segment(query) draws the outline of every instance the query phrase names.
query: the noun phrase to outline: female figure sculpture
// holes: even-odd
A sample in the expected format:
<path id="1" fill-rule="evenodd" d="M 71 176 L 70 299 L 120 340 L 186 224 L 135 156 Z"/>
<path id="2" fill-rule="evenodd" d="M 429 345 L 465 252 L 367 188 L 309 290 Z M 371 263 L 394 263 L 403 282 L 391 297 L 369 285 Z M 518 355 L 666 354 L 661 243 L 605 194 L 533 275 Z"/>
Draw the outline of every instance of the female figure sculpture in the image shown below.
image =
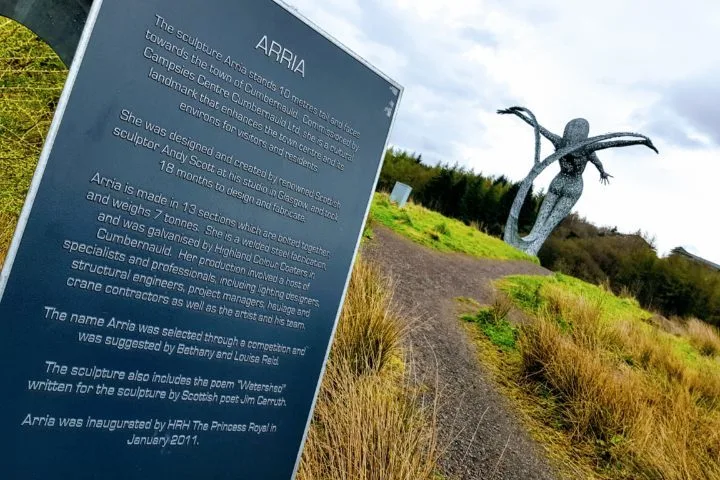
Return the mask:
<path id="1" fill-rule="evenodd" d="M 506 224 L 504 239 L 507 243 L 532 255 L 537 255 L 541 247 L 554 229 L 570 212 L 581 196 L 583 189 L 582 175 L 589 161 L 600 171 L 600 181 L 606 185 L 612 176 L 607 173 L 595 152 L 603 149 L 639 145 L 643 145 L 659 153 L 648 137 L 635 133 L 613 133 L 589 138 L 589 122 L 581 118 L 571 120 L 566 126 L 562 137 L 550 132 L 539 124 L 531 111 L 522 107 L 511 107 L 507 109 L 498 110 L 498 114 L 514 114 L 534 128 L 535 132 L 535 165 L 522 183 L 514 202 Z M 560 162 L 560 171 L 552 181 L 531 231 L 526 237 L 520 237 L 518 230 L 518 217 L 526 196 L 535 178 L 554 161 Z M 540 135 L 551 141 L 556 152 L 540 162 Z M 624 139 L 620 137 L 635 137 L 632 139 Z"/>

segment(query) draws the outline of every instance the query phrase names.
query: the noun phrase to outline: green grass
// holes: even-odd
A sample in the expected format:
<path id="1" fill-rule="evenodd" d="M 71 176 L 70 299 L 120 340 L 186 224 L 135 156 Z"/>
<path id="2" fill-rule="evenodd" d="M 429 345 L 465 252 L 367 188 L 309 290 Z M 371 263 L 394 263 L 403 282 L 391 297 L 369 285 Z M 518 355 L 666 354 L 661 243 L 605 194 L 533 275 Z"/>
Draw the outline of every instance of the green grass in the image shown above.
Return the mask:
<path id="1" fill-rule="evenodd" d="M 370 226 L 370 222 L 367 222 L 365 226 L 363 231 L 362 238 L 363 241 L 368 240 L 372 240 L 374 237 L 374 232 L 371 225 Z"/>
<path id="2" fill-rule="evenodd" d="M 487 337 L 492 344 L 505 351 L 515 350 L 517 339 L 517 328 L 509 323 L 506 318 L 497 319 L 493 314 L 492 309 L 488 307 L 480 310 L 475 314 L 466 314 L 461 317 L 465 322 L 475 323 L 478 327 Z"/>
<path id="3" fill-rule="evenodd" d="M 653 314 L 641 308 L 636 299 L 617 296 L 603 288 L 563 274 L 557 273 L 549 276 L 534 276 L 520 275 L 507 277 L 497 282 L 496 286 L 510 297 L 517 306 L 527 313 L 534 314 L 549 307 L 548 300 L 550 289 L 560 290 L 574 299 L 581 298 L 588 302 L 599 306 L 602 320 L 611 323 L 621 321 L 630 321 L 647 334 L 656 336 L 660 341 L 670 343 L 673 351 L 689 365 L 696 368 L 717 370 L 720 374 L 720 363 L 713 357 L 708 358 L 699 348 L 693 346 L 688 336 L 675 334 L 661 330 L 650 322 Z M 561 324 L 565 321 L 560 317 L 556 317 Z"/>
<path id="4" fill-rule="evenodd" d="M 67 74 L 66 68 L 48 46 L 28 30 L 16 23 L 5 19 L 0 19 L 0 134 L 3 144 L 0 154 L 0 171 L 4 172 L 0 179 L 0 212 L 18 216 L 21 209 L 48 129 Z"/>
<path id="5" fill-rule="evenodd" d="M 15 22 L 0 17 L 0 137 L 2 141 L 0 149 L 0 264 L 3 259 L 25 199 L 39 155 L 68 71 L 52 50 L 29 30 Z"/>
<path id="6" fill-rule="evenodd" d="M 510 246 L 501 240 L 486 234 L 457 220 L 448 218 L 440 214 L 410 202 L 405 207 L 400 208 L 389 200 L 389 196 L 384 193 L 376 193 L 373 199 L 371 211 L 372 219 L 419 244 L 444 252 L 455 252 L 467 254 L 475 257 L 506 260 L 524 260 L 539 264 L 537 257 L 528 255 Z"/>
<path id="7" fill-rule="evenodd" d="M 497 287 L 512 298 L 516 304 L 528 313 L 534 313 L 537 309 L 547 306 L 548 298 L 543 293 L 549 288 L 559 288 L 576 297 L 583 297 L 589 301 L 599 303 L 602 307 L 604 318 L 636 318 L 644 320 L 651 318 L 652 314 L 641 308 L 638 302 L 633 298 L 622 298 L 615 295 L 603 288 L 564 274 L 556 273 L 549 276 L 537 276 L 519 275 L 506 277 L 497 283 Z"/>

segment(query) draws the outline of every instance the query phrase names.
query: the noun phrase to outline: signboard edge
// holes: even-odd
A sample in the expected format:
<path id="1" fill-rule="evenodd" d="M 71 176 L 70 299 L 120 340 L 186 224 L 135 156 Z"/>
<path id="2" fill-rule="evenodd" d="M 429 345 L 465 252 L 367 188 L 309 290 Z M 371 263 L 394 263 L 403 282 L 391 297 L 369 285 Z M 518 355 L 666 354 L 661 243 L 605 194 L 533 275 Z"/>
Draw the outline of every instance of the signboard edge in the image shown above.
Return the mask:
<path id="1" fill-rule="evenodd" d="M 371 208 L 373 195 L 384 163 L 384 158 L 389 144 L 389 140 L 393 130 L 397 116 L 398 108 L 401 102 L 404 90 L 400 88 L 397 105 L 393 113 L 393 117 L 386 138 L 385 144 L 381 153 L 381 157 L 372 186 L 366 209 L 357 238 L 356 243 L 340 301 L 338 307 L 325 356 L 317 383 L 315 392 L 309 413 L 296 461 L 291 480 L 295 480 L 316 405 L 323 378 L 338 325 L 340 316 L 343 308 L 352 272 L 357 258 L 364 228 Z"/>
<path id="2" fill-rule="evenodd" d="M 368 61 L 308 18 L 299 11 L 283 0 L 271 0 L 276 4 L 323 36 L 329 41 L 379 76 L 391 84 L 400 91 L 398 98 L 398 104 L 404 90 L 403 86 Z M 392 130 L 392 122 L 391 127 Z"/>
<path id="3" fill-rule="evenodd" d="M 295 480 L 297 475 L 319 393 L 337 328 L 339 320 L 345 300 L 349 283 L 357 256 L 362 237 L 362 233 L 367 221 L 371 206 L 374 188 L 378 181 L 384 162 L 384 158 L 397 117 L 398 112 L 404 92 L 404 87 L 326 31 L 283 0 L 272 0 L 278 5 L 296 18 L 301 21 L 377 75 L 389 83 L 398 90 L 397 101 L 381 155 L 370 195 L 367 201 L 366 209 L 356 243 L 340 301 L 338 307 L 332 330 L 318 380 L 306 423 L 305 430 L 299 448 L 291 480 Z"/>

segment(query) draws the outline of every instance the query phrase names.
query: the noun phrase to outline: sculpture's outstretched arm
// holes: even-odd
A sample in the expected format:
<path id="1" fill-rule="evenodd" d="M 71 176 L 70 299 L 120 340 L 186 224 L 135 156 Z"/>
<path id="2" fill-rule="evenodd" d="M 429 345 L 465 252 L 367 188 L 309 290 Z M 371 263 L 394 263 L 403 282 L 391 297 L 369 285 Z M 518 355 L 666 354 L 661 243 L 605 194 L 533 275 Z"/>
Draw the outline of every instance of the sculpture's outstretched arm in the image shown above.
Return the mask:
<path id="1" fill-rule="evenodd" d="M 562 138 L 543 127 L 533 119 L 535 116 L 525 115 L 521 112 L 530 112 L 529 110 L 523 107 L 514 106 L 506 109 L 498 110 L 497 113 L 502 114 L 514 114 L 531 126 L 538 129 L 541 135 L 548 139 L 553 145 L 557 149 L 559 146 Z"/>
<path id="2" fill-rule="evenodd" d="M 659 153 L 657 149 L 652 142 L 650 138 L 640 134 L 631 132 L 619 132 L 589 138 L 590 141 L 595 141 L 594 145 L 589 147 L 590 152 L 610 148 L 641 145 L 646 146 L 657 153 Z M 599 140 L 611 139 L 619 137 L 634 137 L 639 140 L 616 140 L 597 142 Z"/>
<path id="3" fill-rule="evenodd" d="M 659 153 L 657 149 L 654 145 L 650 139 L 645 137 L 644 139 L 632 140 L 613 140 L 601 142 L 595 144 L 590 147 L 588 147 L 594 151 L 601 150 L 611 148 L 632 146 L 641 145 L 646 146 L 651 149 L 657 153 Z"/>

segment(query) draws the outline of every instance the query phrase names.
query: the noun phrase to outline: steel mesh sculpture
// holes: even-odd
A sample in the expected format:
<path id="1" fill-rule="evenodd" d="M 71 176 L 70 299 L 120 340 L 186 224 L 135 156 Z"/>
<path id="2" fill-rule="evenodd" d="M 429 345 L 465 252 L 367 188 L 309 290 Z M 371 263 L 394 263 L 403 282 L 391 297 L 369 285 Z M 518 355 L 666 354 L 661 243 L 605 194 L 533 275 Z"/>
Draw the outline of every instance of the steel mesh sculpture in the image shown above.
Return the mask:
<path id="1" fill-rule="evenodd" d="M 659 153 L 648 137 L 635 133 L 628 132 L 612 133 L 589 138 L 589 122 L 581 118 L 571 120 L 566 126 L 562 137 L 550 132 L 538 123 L 535 116 L 529 109 L 522 107 L 511 107 L 496 112 L 500 114 L 514 114 L 534 128 L 535 134 L 535 153 L 534 166 L 521 184 L 506 223 L 504 238 L 505 242 L 529 254 L 536 255 L 553 230 L 570 212 L 581 196 L 583 189 L 582 175 L 589 161 L 599 170 L 601 183 L 607 184 L 611 176 L 605 170 L 595 152 L 604 149 L 637 145 L 643 145 Z M 556 160 L 560 162 L 560 171 L 552 181 L 541 206 L 535 223 L 530 233 L 522 238 L 518 231 L 518 218 L 525 199 L 536 177 Z M 553 154 L 540 161 L 541 135 L 549 140 L 556 150 Z"/>

